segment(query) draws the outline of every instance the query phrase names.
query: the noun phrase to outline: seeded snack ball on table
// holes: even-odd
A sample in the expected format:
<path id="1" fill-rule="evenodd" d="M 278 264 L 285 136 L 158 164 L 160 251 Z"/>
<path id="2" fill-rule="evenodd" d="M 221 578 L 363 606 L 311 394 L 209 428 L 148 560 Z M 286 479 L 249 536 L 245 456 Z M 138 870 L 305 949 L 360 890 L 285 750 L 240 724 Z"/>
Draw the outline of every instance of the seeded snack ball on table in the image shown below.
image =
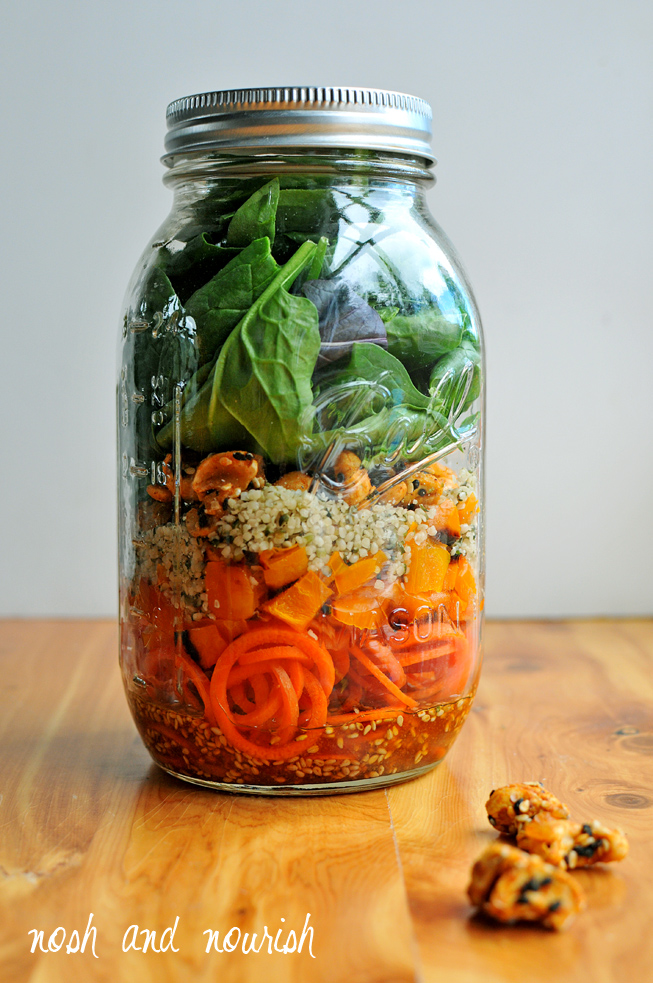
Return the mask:
<path id="1" fill-rule="evenodd" d="M 546 863 L 539 856 L 530 854 L 504 843 L 495 842 L 487 848 L 474 865 L 468 890 L 468 895 L 472 904 L 497 921 L 508 924 L 520 921 L 538 922 L 547 928 L 558 930 L 566 928 L 586 905 L 582 892 L 571 876 L 559 868 Z"/>
<path id="2" fill-rule="evenodd" d="M 589 824 L 583 824 L 564 819 L 558 819 L 547 812 L 537 814 L 528 824 L 521 824 L 517 832 L 517 845 L 523 850 L 539 856 L 548 862 L 564 869 L 571 869 L 589 866 L 599 862 L 621 861 L 628 853 L 628 844 L 624 833 L 619 829 L 611 829 L 596 821 Z"/>
<path id="3" fill-rule="evenodd" d="M 530 821 L 537 813 L 546 812 L 555 819 L 569 819 L 569 808 L 543 787 L 541 783 L 531 782 L 528 783 L 514 783 L 492 791 L 486 805 L 489 822 L 498 832 L 508 835 L 516 835 L 520 826 Z"/>

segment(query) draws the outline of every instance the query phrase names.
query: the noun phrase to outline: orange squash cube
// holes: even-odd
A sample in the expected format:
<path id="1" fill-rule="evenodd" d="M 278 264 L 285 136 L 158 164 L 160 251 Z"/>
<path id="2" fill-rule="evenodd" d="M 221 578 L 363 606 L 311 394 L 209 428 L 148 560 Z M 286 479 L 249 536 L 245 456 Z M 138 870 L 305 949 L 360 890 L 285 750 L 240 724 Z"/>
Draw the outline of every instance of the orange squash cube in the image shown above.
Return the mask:
<path id="1" fill-rule="evenodd" d="M 342 594 L 350 592 L 360 587 L 377 574 L 387 559 L 383 551 L 379 551 L 373 556 L 365 557 L 348 566 L 342 565 L 335 574 L 335 583 L 338 594 Z"/>
<path id="2" fill-rule="evenodd" d="M 332 614 L 335 619 L 343 624 L 362 629 L 376 629 L 387 623 L 387 619 L 383 607 L 383 599 L 374 587 L 361 587 L 356 590 L 337 597 L 331 604 Z"/>
<path id="3" fill-rule="evenodd" d="M 228 644 L 222 636 L 215 624 L 204 627 L 189 629 L 188 633 L 190 641 L 198 653 L 201 666 L 205 669 L 207 669 L 214 665 Z"/>
<path id="4" fill-rule="evenodd" d="M 299 630 L 304 630 L 315 616 L 325 602 L 331 596 L 332 591 L 317 574 L 312 571 L 308 571 L 291 586 L 263 605 L 264 609 L 274 616 L 284 621 Z"/>
<path id="5" fill-rule="evenodd" d="M 454 590 L 459 567 L 458 559 L 456 558 L 451 560 L 446 572 L 443 586 L 443 590 L 447 592 Z"/>
<path id="6" fill-rule="evenodd" d="M 478 510 L 478 501 L 475 495 L 471 493 L 464 502 L 460 502 L 457 507 L 461 524 L 469 524 L 474 515 Z"/>
<path id="7" fill-rule="evenodd" d="M 263 574 L 266 585 L 273 589 L 279 589 L 292 583 L 308 571 L 308 557 L 304 546 L 296 545 L 289 548 L 283 549 L 266 550 L 259 553 L 259 559 L 263 569 Z"/>
<path id="8" fill-rule="evenodd" d="M 459 512 L 455 504 L 449 499 L 443 499 L 437 504 L 435 512 L 434 525 L 438 531 L 445 531 L 449 534 L 454 536 L 459 537 L 461 532 L 460 527 L 461 521 Z"/>
<path id="9" fill-rule="evenodd" d="M 327 579 L 329 583 L 333 582 L 337 574 L 342 570 L 346 569 L 346 564 L 338 551 L 334 551 L 329 559 L 328 564 L 327 564 L 331 570 L 331 576 Z"/>
<path id="10" fill-rule="evenodd" d="M 466 604 L 470 603 L 476 595 L 476 584 L 473 572 L 470 565 L 465 557 L 461 556 L 458 561 L 458 571 L 456 579 L 455 591 Z"/>
<path id="11" fill-rule="evenodd" d="M 428 541 L 421 545 L 412 544 L 410 565 L 405 580 L 405 590 L 412 595 L 435 591 L 442 592 L 446 573 L 451 559 L 450 554 L 446 547 L 442 544 Z"/>
<path id="12" fill-rule="evenodd" d="M 217 619 L 233 621 L 246 620 L 253 617 L 259 605 L 263 592 L 261 585 L 248 566 L 244 564 L 230 565 L 223 561 L 214 560 L 206 564 L 205 581 L 208 597 L 208 604 L 211 615 Z"/>

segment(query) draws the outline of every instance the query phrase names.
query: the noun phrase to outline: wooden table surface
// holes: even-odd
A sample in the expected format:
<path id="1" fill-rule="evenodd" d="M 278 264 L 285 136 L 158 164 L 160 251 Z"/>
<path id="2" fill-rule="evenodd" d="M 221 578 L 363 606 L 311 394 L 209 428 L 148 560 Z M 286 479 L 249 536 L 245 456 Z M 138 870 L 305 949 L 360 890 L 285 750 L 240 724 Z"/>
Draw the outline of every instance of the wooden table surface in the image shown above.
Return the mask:
<path id="1" fill-rule="evenodd" d="M 324 798 L 274 799 L 218 794 L 178 782 L 151 765 L 129 716 L 118 673 L 115 625 L 105 621 L 6 621 L 0 624 L 0 647 L 3 682 L 0 697 L 0 977 L 3 983 L 151 983 L 197 981 L 295 983 L 551 983 L 649 983 L 653 978 L 653 856 L 653 625 L 652 621 L 491 622 L 486 629 L 486 664 L 475 707 L 449 757 L 429 775 L 392 789 Z M 464 895 L 471 862 L 495 835 L 485 820 L 484 803 L 492 787 L 522 780 L 539 780 L 570 805 L 573 817 L 621 826 L 630 838 L 631 854 L 622 864 L 575 873 L 587 893 L 588 907 L 567 932 L 556 934 L 533 927 L 497 927 L 472 914 Z M 242 950 L 205 953 L 208 929 L 227 936 L 227 951 L 241 930 L 263 937 L 264 925 L 282 950 L 292 928 L 299 936 L 311 914 L 302 953 Z M 52 947 L 66 939 L 60 951 L 30 952 L 36 929 L 43 931 L 43 948 L 56 928 Z M 139 946 L 147 939 L 166 951 L 122 951 L 135 932 Z M 83 935 L 93 915 L 85 953 L 75 952 L 74 929 Z"/>

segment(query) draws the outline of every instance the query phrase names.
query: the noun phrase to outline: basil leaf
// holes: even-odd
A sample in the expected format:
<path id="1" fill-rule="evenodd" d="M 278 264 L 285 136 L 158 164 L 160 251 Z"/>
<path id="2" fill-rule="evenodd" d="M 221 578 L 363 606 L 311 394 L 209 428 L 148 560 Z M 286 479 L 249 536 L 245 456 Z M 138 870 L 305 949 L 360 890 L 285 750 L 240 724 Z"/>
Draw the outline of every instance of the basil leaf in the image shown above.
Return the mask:
<path id="1" fill-rule="evenodd" d="M 364 301 L 346 282 L 339 280 L 315 280 L 307 282 L 302 288 L 303 292 L 315 305 L 318 311 L 320 336 L 322 341 L 317 365 L 324 365 L 342 358 L 351 352 L 354 342 L 368 342 L 387 346 L 387 337 L 384 324 L 377 312 Z"/>
<path id="2" fill-rule="evenodd" d="M 393 319 L 397 315 L 399 311 L 399 307 L 392 307 L 390 308 L 379 308 L 378 311 L 379 315 L 385 324 Z"/>
<path id="3" fill-rule="evenodd" d="M 365 415 L 370 406 L 361 401 L 355 406 L 356 414 L 348 413 L 341 425 L 316 434 L 304 446 L 301 459 L 303 469 L 315 468 L 324 457 L 325 452 L 330 449 L 330 457 L 334 458 L 341 449 L 352 448 L 362 459 L 366 467 L 386 466 L 399 460 L 407 462 L 421 459 L 432 452 L 457 441 L 458 437 L 445 418 L 431 406 L 426 410 L 416 409 L 405 404 L 388 405 Z M 339 393 L 335 390 L 330 393 L 332 399 L 339 403 Z"/>
<path id="4" fill-rule="evenodd" d="M 222 348 L 215 370 L 208 423 L 217 438 L 221 414 L 225 410 L 240 422 L 275 464 L 290 460 L 308 435 L 306 421 L 312 402 L 311 378 L 320 346 L 317 310 L 308 299 L 290 294 L 286 288 L 310 262 L 316 247 L 308 242 L 299 248 L 234 329 Z"/>
<path id="5" fill-rule="evenodd" d="M 369 464 L 384 466 L 399 460 L 414 461 L 463 439 L 464 428 L 454 429 L 445 392 L 439 390 L 429 398 L 417 390 L 403 364 L 378 345 L 366 343 L 355 343 L 349 361 L 344 365 L 334 365 L 317 373 L 314 414 L 319 430 L 306 445 L 302 457 L 303 468 L 315 467 L 328 449 L 353 448 Z"/>
<path id="6" fill-rule="evenodd" d="M 275 178 L 254 192 L 235 213 L 229 224 L 227 235 L 227 246 L 246 246 L 254 240 L 265 236 L 272 242 L 274 241 L 276 212 L 279 199 L 279 178 Z"/>

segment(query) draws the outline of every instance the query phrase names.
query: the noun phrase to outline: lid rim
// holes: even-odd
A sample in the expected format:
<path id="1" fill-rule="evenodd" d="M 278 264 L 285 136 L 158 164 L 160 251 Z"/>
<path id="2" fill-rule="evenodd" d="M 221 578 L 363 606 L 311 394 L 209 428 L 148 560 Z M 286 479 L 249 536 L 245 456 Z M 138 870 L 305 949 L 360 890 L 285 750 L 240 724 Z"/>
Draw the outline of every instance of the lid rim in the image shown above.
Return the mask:
<path id="1" fill-rule="evenodd" d="M 254 142 L 269 149 L 293 146 L 300 148 L 356 148 L 403 153 L 434 161 L 430 145 L 432 116 L 430 106 L 418 97 L 390 90 L 344 87 L 294 87 L 218 90 L 186 96 L 171 102 L 167 108 L 166 156 L 201 149 L 250 148 Z"/>

